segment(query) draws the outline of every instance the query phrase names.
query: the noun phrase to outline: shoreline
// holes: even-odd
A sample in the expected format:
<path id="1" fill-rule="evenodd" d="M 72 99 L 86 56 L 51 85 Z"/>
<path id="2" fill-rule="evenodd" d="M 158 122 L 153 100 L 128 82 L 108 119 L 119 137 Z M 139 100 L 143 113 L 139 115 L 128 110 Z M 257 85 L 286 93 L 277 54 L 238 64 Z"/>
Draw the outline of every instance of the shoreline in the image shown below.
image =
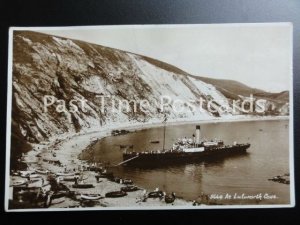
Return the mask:
<path id="1" fill-rule="evenodd" d="M 42 142 L 39 144 L 35 144 L 32 149 L 27 154 L 28 157 L 33 156 L 35 157 L 37 154 L 41 153 L 42 159 L 46 152 L 44 151 L 54 150 L 57 154 L 56 158 L 60 160 L 65 161 L 65 156 L 69 155 L 68 161 L 72 160 L 76 160 L 81 152 L 87 148 L 93 141 L 97 141 L 106 137 L 111 136 L 111 131 L 115 129 L 125 129 L 131 131 L 139 131 L 141 130 L 164 126 L 164 124 L 160 122 L 152 122 L 150 123 L 141 123 L 127 124 L 116 126 L 110 126 L 106 127 L 102 130 L 94 130 L 85 132 L 75 133 L 68 133 L 64 135 L 59 138 L 54 138 L 48 142 Z M 285 120 L 289 120 L 289 116 L 282 116 L 278 117 L 243 117 L 227 119 L 196 120 L 180 121 L 171 121 L 166 123 L 167 126 L 172 126 L 188 124 L 196 124 L 194 123 L 202 124 L 215 123 L 238 122 L 245 122 L 268 121 Z M 26 163 L 26 159 L 24 162 Z"/>
<path id="2" fill-rule="evenodd" d="M 125 129 L 131 131 L 136 131 L 158 127 L 165 125 L 160 122 L 151 122 L 149 123 L 142 123 L 124 124 L 117 126 L 112 125 L 107 127 L 100 131 L 90 131 L 73 134 L 63 134 L 58 138 L 54 138 L 48 142 L 44 142 L 34 145 L 32 150 L 27 153 L 23 162 L 27 164 L 30 169 L 41 169 L 48 170 L 54 173 L 62 172 L 65 167 L 69 170 L 77 169 L 86 162 L 79 159 L 79 154 L 94 142 L 111 135 L 111 131 L 115 129 Z M 110 198 L 105 198 L 104 201 L 100 200 L 98 207 L 115 207 L 154 206 L 168 206 L 164 201 L 149 199 L 145 202 L 136 202 L 142 195 L 142 190 L 134 192 L 130 192 L 126 197 L 114 199 Z M 223 119 L 200 120 L 178 121 L 174 121 L 166 122 L 167 126 L 171 126 L 187 124 L 197 124 L 215 123 L 265 121 L 288 120 L 290 116 L 281 116 L 279 117 L 242 117 Z M 101 178 L 99 183 L 90 191 L 79 189 L 74 189 L 70 186 L 68 186 L 72 191 L 76 191 L 78 194 L 85 193 L 101 194 L 103 196 L 110 191 L 116 191 L 125 185 L 120 184 L 110 181 L 105 178 Z M 53 205 L 54 208 L 79 207 L 78 202 L 66 201 L 60 204 Z M 192 202 L 184 199 L 176 199 L 173 205 L 176 206 L 192 206 Z M 95 183 L 95 172 L 91 171 L 84 171 L 84 174 L 87 178 L 86 182 Z M 60 161 L 64 167 L 62 167 L 44 162 L 44 159 L 51 159 Z M 52 157 L 55 151 L 56 156 Z M 37 155 L 41 156 L 38 159 Z M 66 184 L 69 185 L 70 181 Z"/>

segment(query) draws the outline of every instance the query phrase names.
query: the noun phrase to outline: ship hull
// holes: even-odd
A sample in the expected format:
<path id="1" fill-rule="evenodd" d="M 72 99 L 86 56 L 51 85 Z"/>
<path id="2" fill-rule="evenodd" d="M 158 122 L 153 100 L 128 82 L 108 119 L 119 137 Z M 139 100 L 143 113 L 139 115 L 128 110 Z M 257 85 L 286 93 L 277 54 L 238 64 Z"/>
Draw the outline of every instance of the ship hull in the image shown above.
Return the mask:
<path id="1" fill-rule="evenodd" d="M 247 150 L 250 146 L 250 144 L 245 144 L 241 145 L 226 147 L 215 148 L 199 152 L 176 152 L 154 153 L 150 153 L 146 154 L 142 153 L 123 153 L 123 161 L 128 161 L 124 165 L 142 166 L 149 165 L 163 165 L 171 163 L 178 163 L 183 162 L 185 163 L 199 161 L 207 159 L 213 159 L 235 155 L 241 154 L 245 154 Z M 131 158 L 136 157 L 133 159 Z"/>

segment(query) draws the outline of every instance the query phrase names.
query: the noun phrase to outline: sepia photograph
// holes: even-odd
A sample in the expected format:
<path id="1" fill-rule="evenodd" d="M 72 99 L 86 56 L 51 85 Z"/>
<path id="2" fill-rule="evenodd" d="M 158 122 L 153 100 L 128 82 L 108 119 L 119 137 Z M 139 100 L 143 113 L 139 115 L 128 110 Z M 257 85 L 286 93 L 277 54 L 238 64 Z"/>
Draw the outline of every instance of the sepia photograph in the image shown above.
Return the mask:
<path id="1" fill-rule="evenodd" d="M 293 96 L 293 25 L 289 23 L 241 23 L 233 24 L 131 25 L 60 27 L 11 27 L 9 33 L 8 88 L 7 103 L 5 207 L 6 211 L 119 210 L 168 209 L 265 208 L 291 207 L 295 206 L 294 179 Z"/>

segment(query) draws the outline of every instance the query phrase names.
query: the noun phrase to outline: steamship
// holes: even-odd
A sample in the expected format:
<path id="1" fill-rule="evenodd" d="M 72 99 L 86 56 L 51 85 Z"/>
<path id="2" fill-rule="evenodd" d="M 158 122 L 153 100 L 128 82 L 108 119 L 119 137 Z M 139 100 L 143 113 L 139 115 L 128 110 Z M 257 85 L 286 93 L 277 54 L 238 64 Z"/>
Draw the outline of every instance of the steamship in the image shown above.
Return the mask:
<path id="1" fill-rule="evenodd" d="M 181 138 L 176 141 L 173 145 L 171 149 L 165 149 L 163 146 L 163 150 L 138 152 L 125 150 L 123 153 L 123 163 L 127 165 L 140 165 L 151 164 L 153 165 L 158 164 L 162 164 L 170 162 L 189 162 L 197 160 L 220 157 L 229 156 L 231 155 L 245 153 L 248 148 L 250 147 L 250 143 L 239 143 L 235 142 L 230 145 L 225 145 L 222 140 L 217 140 L 207 141 L 201 140 L 200 135 L 200 125 L 196 125 L 196 134 L 191 138 Z"/>

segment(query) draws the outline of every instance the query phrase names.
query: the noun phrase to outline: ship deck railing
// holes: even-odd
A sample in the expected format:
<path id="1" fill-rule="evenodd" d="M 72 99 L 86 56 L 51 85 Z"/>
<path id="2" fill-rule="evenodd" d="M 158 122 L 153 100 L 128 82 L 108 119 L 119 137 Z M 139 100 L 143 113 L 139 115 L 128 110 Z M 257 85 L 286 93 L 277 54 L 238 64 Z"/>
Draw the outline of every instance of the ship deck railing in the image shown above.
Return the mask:
<path id="1" fill-rule="evenodd" d="M 135 152 L 124 152 L 125 155 L 133 155 L 154 154 L 158 154 L 175 153 L 184 153 L 184 151 L 180 150 L 167 150 L 163 151 L 153 151 Z M 207 151 L 216 150 L 220 150 L 224 149 L 231 150 L 230 148 L 234 147 L 238 147 L 242 146 L 251 145 L 248 143 L 244 144 L 240 144 L 230 145 L 226 145 L 215 147 L 208 147 L 204 150 Z"/>

